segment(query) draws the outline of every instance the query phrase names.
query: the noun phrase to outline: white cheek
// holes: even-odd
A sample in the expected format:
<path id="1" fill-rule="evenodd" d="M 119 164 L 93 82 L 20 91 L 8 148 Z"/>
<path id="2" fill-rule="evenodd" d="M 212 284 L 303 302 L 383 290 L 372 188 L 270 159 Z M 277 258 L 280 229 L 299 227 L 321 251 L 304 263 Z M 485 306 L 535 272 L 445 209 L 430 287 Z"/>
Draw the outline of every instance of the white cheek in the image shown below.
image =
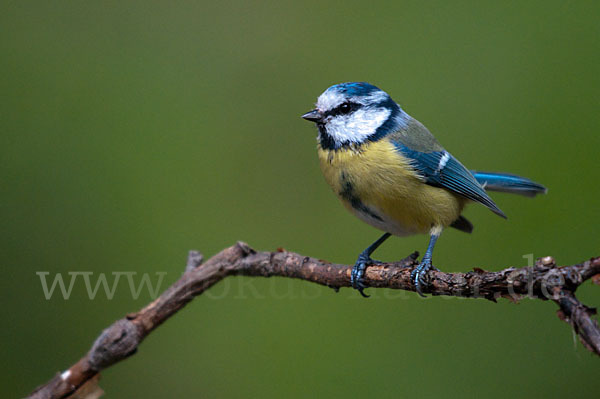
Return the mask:
<path id="1" fill-rule="evenodd" d="M 358 138 L 364 138 L 374 133 L 387 119 L 391 112 L 387 109 L 381 109 L 376 111 L 372 110 L 364 111 L 366 110 L 359 110 L 352 114 L 352 116 L 348 121 L 346 125 L 346 129 Z"/>
<path id="2" fill-rule="evenodd" d="M 337 144 L 352 143 L 359 143 L 363 141 L 368 137 L 376 132 L 379 127 L 387 120 L 391 112 L 389 109 L 379 108 L 380 109 L 358 110 L 350 115 L 338 116 L 333 118 L 327 122 L 326 127 L 328 134 L 334 139 Z"/>

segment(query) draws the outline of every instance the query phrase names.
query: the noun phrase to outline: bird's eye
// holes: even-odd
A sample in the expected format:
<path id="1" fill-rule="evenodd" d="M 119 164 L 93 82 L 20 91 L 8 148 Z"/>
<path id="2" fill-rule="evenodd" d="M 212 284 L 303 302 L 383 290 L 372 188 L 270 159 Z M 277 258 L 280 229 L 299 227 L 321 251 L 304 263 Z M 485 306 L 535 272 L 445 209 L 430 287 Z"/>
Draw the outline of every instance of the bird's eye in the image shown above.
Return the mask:
<path id="1" fill-rule="evenodd" d="M 348 114 L 351 110 L 351 105 L 348 103 L 344 103 L 340 105 L 339 108 L 341 114 Z"/>

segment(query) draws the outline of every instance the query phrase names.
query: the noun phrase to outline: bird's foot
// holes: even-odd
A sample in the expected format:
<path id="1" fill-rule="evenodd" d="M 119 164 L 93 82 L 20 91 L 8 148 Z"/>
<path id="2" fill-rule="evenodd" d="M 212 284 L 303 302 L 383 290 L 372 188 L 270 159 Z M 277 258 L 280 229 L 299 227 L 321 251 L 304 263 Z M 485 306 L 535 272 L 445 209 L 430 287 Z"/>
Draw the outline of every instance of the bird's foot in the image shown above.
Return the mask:
<path id="1" fill-rule="evenodd" d="M 424 278 L 428 271 L 431 270 L 439 271 L 440 270 L 433 266 L 430 259 L 424 258 L 422 262 L 412 270 L 411 275 L 411 280 L 415 287 L 416 291 L 420 296 L 425 297 L 422 291 L 422 285 L 426 285 L 427 283 Z"/>
<path id="2" fill-rule="evenodd" d="M 368 298 L 369 296 L 362 291 L 368 286 L 364 282 L 364 276 L 367 265 L 372 265 L 381 264 L 382 262 L 370 258 L 369 254 L 363 252 L 359 255 L 355 264 L 352 269 L 351 276 L 351 284 L 353 288 L 358 290 L 363 297 Z"/>

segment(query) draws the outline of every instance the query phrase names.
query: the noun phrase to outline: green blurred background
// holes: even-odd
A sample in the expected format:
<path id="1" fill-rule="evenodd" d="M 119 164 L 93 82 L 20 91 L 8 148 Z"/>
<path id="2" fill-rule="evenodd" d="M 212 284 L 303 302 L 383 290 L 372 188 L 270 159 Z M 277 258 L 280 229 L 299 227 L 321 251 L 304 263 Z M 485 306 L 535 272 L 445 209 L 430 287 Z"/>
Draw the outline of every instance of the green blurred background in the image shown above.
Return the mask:
<path id="1" fill-rule="evenodd" d="M 598 161 L 600 114 L 600 4 L 596 1 L 521 1 L 269 2 L 103 1 L 14 1 L 0 4 L 0 218 L 2 352 L 0 397 L 22 397 L 82 356 L 104 326 L 151 301 L 147 290 L 136 300 L 123 280 L 111 301 L 102 292 L 92 301 L 79 279 L 68 301 L 57 293 L 46 301 L 37 272 L 64 273 L 71 271 L 111 272 L 165 273 L 162 290 L 181 276 L 189 248 L 209 256 L 241 239 L 264 251 L 280 247 L 336 262 L 349 263 L 380 233 L 345 212 L 322 179 L 315 155 L 315 127 L 300 118 L 326 87 L 344 81 L 366 80 L 384 89 L 412 115 L 428 126 L 448 150 L 472 168 L 520 173 L 548 185 L 549 195 L 533 200 L 499 194 L 493 196 L 510 218 L 506 222 L 479 205 L 465 211 L 476 227 L 472 236 L 449 230 L 436 247 L 437 265 L 445 271 L 467 271 L 476 266 L 492 270 L 527 264 L 522 255 L 554 255 L 562 265 L 600 255 Z M 574 340 L 570 327 L 557 319 L 553 303 L 528 300 L 515 304 L 451 298 L 422 298 L 410 293 L 371 289 L 369 301 L 348 289 L 338 292 L 293 280 L 232 278 L 214 287 L 149 336 L 135 356 L 103 372 L 102 387 L 110 398 L 214 397 L 218 398 L 269 397 L 584 397 L 598 394 L 598 360 Z M 427 247 L 426 236 L 389 240 L 375 257 L 390 261 Z M 600 290 L 587 284 L 578 293 L 587 305 L 600 305 Z"/>

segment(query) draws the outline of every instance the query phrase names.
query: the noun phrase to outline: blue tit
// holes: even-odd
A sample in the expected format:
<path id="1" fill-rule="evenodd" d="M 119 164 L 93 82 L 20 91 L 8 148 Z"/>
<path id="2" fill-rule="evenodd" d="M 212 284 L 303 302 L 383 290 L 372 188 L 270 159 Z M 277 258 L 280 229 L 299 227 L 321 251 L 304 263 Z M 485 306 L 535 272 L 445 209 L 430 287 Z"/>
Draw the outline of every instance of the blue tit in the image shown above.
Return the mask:
<path id="1" fill-rule="evenodd" d="M 423 296 L 424 276 L 432 267 L 432 254 L 437 240 L 444 228 L 451 227 L 470 234 L 474 226 L 461 213 L 468 202 L 480 203 L 501 217 L 507 218 L 486 191 L 500 191 L 533 197 L 547 191 L 545 187 L 529 179 L 510 174 L 470 171 L 440 145 L 426 127 L 406 113 L 387 93 L 372 85 L 364 82 L 335 84 L 320 95 L 315 109 L 302 115 L 304 119 L 316 123 L 318 130 L 318 156 L 325 179 L 346 208 L 361 220 L 386 233 L 359 255 L 351 274 L 351 285 L 366 297 L 363 291 L 366 286 L 363 280 L 366 267 L 377 262 L 369 257 L 390 235 L 401 236 L 423 233 L 430 235 L 429 245 L 420 263 L 411 273 L 411 279 L 417 292 Z"/>

